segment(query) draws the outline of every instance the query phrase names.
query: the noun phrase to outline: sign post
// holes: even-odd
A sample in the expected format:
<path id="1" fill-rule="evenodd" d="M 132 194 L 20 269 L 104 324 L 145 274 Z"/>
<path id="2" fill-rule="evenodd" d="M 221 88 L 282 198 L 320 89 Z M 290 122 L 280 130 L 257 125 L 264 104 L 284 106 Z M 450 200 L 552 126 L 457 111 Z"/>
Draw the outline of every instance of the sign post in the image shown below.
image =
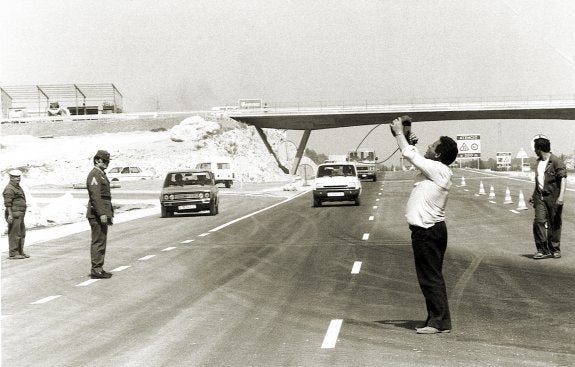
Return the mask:
<path id="1" fill-rule="evenodd" d="M 521 159 L 521 172 L 524 172 L 524 159 L 529 158 L 527 154 L 523 148 L 521 148 L 516 157 Z"/>

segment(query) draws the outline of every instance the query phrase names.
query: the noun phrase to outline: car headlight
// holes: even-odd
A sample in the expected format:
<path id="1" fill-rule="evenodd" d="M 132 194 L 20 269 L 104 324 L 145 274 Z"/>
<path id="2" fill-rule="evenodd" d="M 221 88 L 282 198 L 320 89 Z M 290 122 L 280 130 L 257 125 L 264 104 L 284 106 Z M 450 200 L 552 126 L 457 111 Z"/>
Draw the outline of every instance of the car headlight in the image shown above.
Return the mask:
<path id="1" fill-rule="evenodd" d="M 170 200 L 174 200 L 174 197 L 176 197 L 172 194 L 170 194 L 169 197 Z"/>
<path id="2" fill-rule="evenodd" d="M 200 199 L 204 197 L 204 194 L 203 193 L 199 193 L 199 197 Z"/>
<path id="3" fill-rule="evenodd" d="M 163 197 L 164 200 L 168 200 L 169 199 L 169 195 L 165 194 Z"/>
<path id="4" fill-rule="evenodd" d="M 205 198 L 209 198 L 210 197 L 210 193 L 205 193 L 204 196 Z"/>

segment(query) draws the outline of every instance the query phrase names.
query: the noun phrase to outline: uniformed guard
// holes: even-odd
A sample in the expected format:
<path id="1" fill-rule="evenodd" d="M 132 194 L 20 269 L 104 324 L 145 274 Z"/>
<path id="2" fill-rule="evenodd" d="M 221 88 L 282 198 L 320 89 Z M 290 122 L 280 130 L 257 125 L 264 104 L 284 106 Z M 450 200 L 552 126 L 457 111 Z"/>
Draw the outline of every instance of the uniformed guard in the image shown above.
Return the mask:
<path id="1" fill-rule="evenodd" d="M 9 259 L 23 259 L 31 257 L 23 251 L 26 233 L 24 219 L 27 207 L 25 194 L 20 184 L 22 172 L 16 169 L 8 171 L 9 177 L 9 182 L 5 188 L 3 194 L 5 208 L 5 219 L 8 224 L 9 252 Z"/>
<path id="2" fill-rule="evenodd" d="M 113 209 L 111 199 L 110 183 L 106 175 L 105 171 L 110 161 L 110 153 L 104 150 L 98 150 L 93 159 L 94 167 L 87 176 L 86 184 L 89 196 L 86 218 L 88 219 L 91 229 L 91 279 L 107 279 L 112 277 L 111 273 L 104 271 L 103 267 L 107 241 L 108 226 L 113 224 Z"/>

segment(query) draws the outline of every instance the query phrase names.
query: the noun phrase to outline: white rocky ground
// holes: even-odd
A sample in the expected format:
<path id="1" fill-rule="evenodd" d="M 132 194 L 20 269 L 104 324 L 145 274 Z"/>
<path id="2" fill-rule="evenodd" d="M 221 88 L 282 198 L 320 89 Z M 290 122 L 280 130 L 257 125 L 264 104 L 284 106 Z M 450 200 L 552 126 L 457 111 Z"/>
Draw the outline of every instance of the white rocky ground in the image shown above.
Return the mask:
<path id="1" fill-rule="evenodd" d="M 92 157 L 99 148 L 110 151 L 113 160 L 109 168 L 118 165 L 135 165 L 153 173 L 156 179 L 161 179 L 168 170 L 179 168 L 193 168 L 197 162 L 216 156 L 224 156 L 233 158 L 236 179 L 245 182 L 280 182 L 285 181 L 287 186 L 293 177 L 283 173 L 264 145 L 254 128 L 239 124 L 233 129 L 223 129 L 217 122 L 207 121 L 197 115 L 184 119 L 181 123 L 166 131 L 151 132 L 147 131 L 109 133 L 79 136 L 36 137 L 28 135 L 10 135 L 0 136 L 0 188 L 4 188 L 8 180 L 7 171 L 14 168 L 20 168 L 24 173 L 21 184 L 26 189 L 29 207 L 26 220 L 27 228 L 76 222 L 83 219 L 85 212 L 85 204 L 73 199 L 69 193 L 48 202 L 39 203 L 31 193 L 31 188 L 53 186 L 71 187 L 72 185 L 82 183 L 92 167 Z M 277 130 L 265 130 L 270 142 L 275 149 L 286 141 L 285 132 Z M 3 236 L 6 232 L 6 222 L 0 219 L 0 232 Z"/>

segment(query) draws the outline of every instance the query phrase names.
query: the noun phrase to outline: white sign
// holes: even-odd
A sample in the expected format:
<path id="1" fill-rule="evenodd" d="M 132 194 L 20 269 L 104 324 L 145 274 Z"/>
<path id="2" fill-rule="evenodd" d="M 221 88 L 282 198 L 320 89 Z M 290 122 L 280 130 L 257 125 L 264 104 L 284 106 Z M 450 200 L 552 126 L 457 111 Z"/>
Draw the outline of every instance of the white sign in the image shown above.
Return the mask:
<path id="1" fill-rule="evenodd" d="M 260 99 L 240 99 L 239 102 L 239 108 L 242 109 L 261 109 L 262 107 L 262 100 Z"/>
<path id="2" fill-rule="evenodd" d="M 512 153 L 510 152 L 498 152 L 496 153 L 497 159 L 497 164 L 499 165 L 506 166 L 510 166 L 511 164 Z"/>
<path id="3" fill-rule="evenodd" d="M 457 141 L 458 151 L 458 158 L 476 158 L 481 156 L 481 143 L 479 134 L 465 134 L 463 135 L 457 135 Z"/>
<path id="4" fill-rule="evenodd" d="M 523 159 L 529 158 L 529 157 L 526 152 L 525 152 L 523 148 L 521 148 L 516 157 L 516 158 Z"/>

